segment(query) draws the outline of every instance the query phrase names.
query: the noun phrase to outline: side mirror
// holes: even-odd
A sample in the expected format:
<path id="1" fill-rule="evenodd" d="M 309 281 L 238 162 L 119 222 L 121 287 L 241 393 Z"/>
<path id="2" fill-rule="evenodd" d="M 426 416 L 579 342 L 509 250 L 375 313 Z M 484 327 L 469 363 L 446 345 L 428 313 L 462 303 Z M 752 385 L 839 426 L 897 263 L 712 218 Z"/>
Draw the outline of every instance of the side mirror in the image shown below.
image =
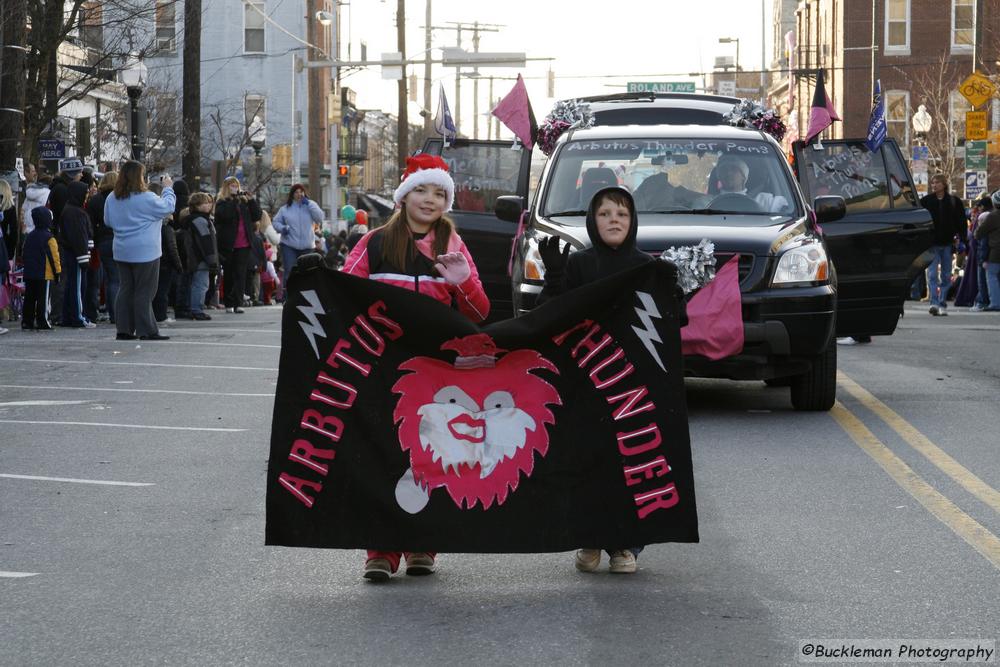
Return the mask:
<path id="1" fill-rule="evenodd" d="M 514 223 L 518 223 L 521 215 L 525 208 L 525 202 L 523 197 L 514 195 L 506 195 L 497 197 L 495 204 L 495 215 L 502 220 Z"/>
<path id="2" fill-rule="evenodd" d="M 840 196 L 819 196 L 814 201 L 813 208 L 816 214 L 818 222 L 822 224 L 832 222 L 843 218 L 846 214 L 846 204 L 844 198 Z"/>

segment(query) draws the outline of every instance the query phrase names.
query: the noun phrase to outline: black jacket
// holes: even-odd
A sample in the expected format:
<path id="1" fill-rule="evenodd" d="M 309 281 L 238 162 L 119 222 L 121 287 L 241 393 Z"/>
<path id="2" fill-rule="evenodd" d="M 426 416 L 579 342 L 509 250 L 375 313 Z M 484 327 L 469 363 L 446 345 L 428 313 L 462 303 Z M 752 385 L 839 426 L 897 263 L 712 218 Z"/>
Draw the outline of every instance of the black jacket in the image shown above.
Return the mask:
<path id="1" fill-rule="evenodd" d="M 635 266 L 653 261 L 652 257 L 636 248 L 638 221 L 634 202 L 630 193 L 622 187 L 615 186 L 599 190 L 593 197 L 587 211 L 586 228 L 593 247 L 570 253 L 564 272 L 552 271 L 547 267 L 544 287 L 538 299 L 539 303 L 579 286 L 611 275 Z M 596 226 L 596 212 L 597 204 L 609 190 L 619 193 L 631 200 L 632 215 L 627 237 L 618 248 L 611 248 L 601 239 Z"/>
<path id="2" fill-rule="evenodd" d="M 59 174 L 54 178 L 50 187 L 50 191 L 47 204 L 53 215 L 53 227 L 52 231 L 58 240 L 60 235 L 61 217 L 65 206 L 69 198 L 69 183 L 73 181 L 63 174 Z"/>
<path id="3" fill-rule="evenodd" d="M 967 233 L 967 220 L 963 203 L 958 198 L 951 194 L 946 194 L 941 200 L 932 192 L 920 199 L 920 204 L 931 213 L 934 225 L 933 232 L 933 244 L 938 246 L 951 245 L 956 234 L 963 242 Z"/>
<path id="4" fill-rule="evenodd" d="M 72 259 L 79 264 L 87 264 L 90 259 L 90 249 L 92 245 L 92 237 L 91 220 L 84 207 L 89 188 L 83 181 L 76 181 L 69 184 L 68 189 L 68 198 L 63 209 L 59 233 L 57 239 L 66 251 L 64 255 L 67 263 Z"/>
<path id="5" fill-rule="evenodd" d="M 248 243 L 252 245 L 252 241 L 254 234 L 254 223 L 261 220 L 261 210 L 257 201 L 248 195 L 217 200 L 215 211 L 215 225 L 217 233 L 218 250 L 223 257 L 228 256 L 232 251 L 237 238 L 237 227 L 241 212 Z"/>
<path id="6" fill-rule="evenodd" d="M 50 226 L 47 216 L 33 217 L 34 230 L 26 235 L 22 251 L 22 256 L 24 276 L 25 280 L 45 280 L 46 264 L 50 266 L 53 274 L 57 276 L 55 260 L 49 245 L 49 240 L 53 238 L 51 233 Z"/>
<path id="7" fill-rule="evenodd" d="M 210 270 L 217 270 L 219 264 L 216 235 L 216 229 L 211 217 L 200 213 L 196 213 L 182 219 L 182 225 L 186 227 L 187 264 L 190 271 L 195 271 L 201 262 L 205 262 Z"/>
<path id="8" fill-rule="evenodd" d="M 104 224 L 104 207 L 107 196 L 112 190 L 102 190 L 91 197 L 87 204 L 86 209 L 90 217 L 94 232 L 94 238 L 96 244 L 108 239 L 113 239 L 114 235 L 113 230 Z"/>
<path id="9" fill-rule="evenodd" d="M 983 221 L 976 230 L 975 237 L 978 240 L 988 238 L 989 252 L 987 258 L 979 258 L 983 261 L 994 263 L 1000 263 L 1000 211 L 994 209 Z"/>
<path id="10" fill-rule="evenodd" d="M 179 272 L 184 272 L 184 266 L 179 255 L 176 234 L 170 223 L 170 218 L 165 218 L 161 225 L 161 244 L 162 248 L 161 263 L 161 270 L 164 268 L 171 268 Z"/>

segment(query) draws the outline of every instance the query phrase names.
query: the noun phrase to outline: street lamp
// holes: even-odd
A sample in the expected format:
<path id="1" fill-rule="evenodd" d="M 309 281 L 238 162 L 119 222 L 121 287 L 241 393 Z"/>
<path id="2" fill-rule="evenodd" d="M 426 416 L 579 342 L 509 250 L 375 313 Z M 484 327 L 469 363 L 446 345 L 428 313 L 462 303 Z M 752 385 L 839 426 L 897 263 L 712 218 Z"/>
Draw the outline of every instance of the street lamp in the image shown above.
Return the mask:
<path id="1" fill-rule="evenodd" d="M 734 68 L 738 77 L 739 65 L 739 46 L 740 38 L 723 37 L 718 39 L 718 42 L 721 44 L 736 43 L 736 48 Z"/>
<path id="2" fill-rule="evenodd" d="M 255 115 L 247 130 L 249 140 L 255 154 L 255 174 L 256 182 L 255 193 L 258 197 L 261 184 L 261 151 L 266 143 L 266 126 L 259 116 Z"/>
<path id="3" fill-rule="evenodd" d="M 133 160 L 142 161 L 144 157 L 144 130 L 138 102 L 143 90 L 148 69 L 140 58 L 133 56 L 120 72 L 120 81 L 126 88 L 130 106 L 130 132 L 131 156 Z"/>
<path id="4" fill-rule="evenodd" d="M 337 226 L 339 203 L 338 183 L 336 171 L 338 163 L 339 133 L 340 118 L 336 118 L 332 108 L 328 110 L 330 178 L 329 182 L 330 202 L 330 217 L 331 225 Z M 332 60 L 339 59 L 338 34 L 339 28 L 336 24 L 336 5 L 346 4 L 338 1 L 334 6 L 334 12 L 321 10 L 314 13 L 314 17 L 316 21 L 325 27 L 332 27 L 330 52 Z M 330 103 L 339 98 L 340 92 L 338 88 L 339 78 L 339 67 L 333 65 L 331 73 L 331 92 Z"/>
<path id="5" fill-rule="evenodd" d="M 932 124 L 932 118 L 926 109 L 926 105 L 920 104 L 917 111 L 913 116 L 911 122 L 916 135 L 915 139 L 918 145 L 924 145 L 926 142 L 926 134 L 930 131 Z"/>

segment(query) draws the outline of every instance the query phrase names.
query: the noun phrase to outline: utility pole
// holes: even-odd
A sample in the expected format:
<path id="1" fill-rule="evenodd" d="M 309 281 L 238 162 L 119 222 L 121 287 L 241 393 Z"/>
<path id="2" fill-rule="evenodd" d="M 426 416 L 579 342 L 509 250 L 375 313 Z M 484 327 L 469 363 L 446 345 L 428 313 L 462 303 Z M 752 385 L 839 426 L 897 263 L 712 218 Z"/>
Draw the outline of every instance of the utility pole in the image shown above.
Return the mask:
<path id="1" fill-rule="evenodd" d="M 14 170 L 16 157 L 29 158 L 30 151 L 23 152 L 24 130 L 24 83 L 26 78 L 25 67 L 26 50 L 24 46 L 26 39 L 27 8 L 25 0 L 5 0 L 2 4 L 4 11 L 3 19 L 0 23 L 0 171 Z"/>
<path id="2" fill-rule="evenodd" d="M 318 196 L 321 191 L 321 175 L 323 142 L 321 134 L 325 125 L 323 114 L 321 73 L 319 69 L 310 69 L 307 75 L 308 115 L 307 139 L 308 147 L 308 190 L 314 196 Z M 320 7 L 320 0 L 307 0 L 307 41 L 311 44 L 317 44 L 319 37 L 315 16 Z M 319 48 L 309 47 L 309 60 L 318 60 L 321 56 Z M 336 177 L 331 171 L 331 179 Z"/>
<path id="3" fill-rule="evenodd" d="M 182 173 L 192 192 L 200 191 L 201 160 L 200 145 L 200 122 L 201 106 L 200 102 L 201 78 L 201 22 L 202 0 L 185 0 L 184 7 L 183 88 L 182 115 Z"/>
<path id="4" fill-rule="evenodd" d="M 424 130 L 427 135 L 430 135 L 432 128 L 432 111 L 431 107 L 432 93 L 432 66 L 431 62 L 432 58 L 431 54 L 432 46 L 432 0 L 426 0 L 425 19 L 425 50 L 423 105 L 424 111 Z"/>
<path id="5" fill-rule="evenodd" d="M 405 168 L 409 150 L 407 98 L 407 90 L 406 69 L 405 64 L 402 68 L 402 75 L 398 82 L 398 117 L 397 130 L 398 134 L 397 149 L 397 164 L 401 173 Z M 405 57 L 406 50 L 405 45 L 405 0 L 397 0 L 397 50 Z"/>
<path id="6" fill-rule="evenodd" d="M 506 27 L 502 25 L 490 24 L 480 24 L 477 22 L 471 24 L 460 22 L 449 22 L 449 26 L 433 26 L 436 30 L 455 30 L 457 36 L 456 47 L 461 48 L 462 44 L 461 37 L 463 30 L 470 30 L 474 31 L 474 49 L 478 51 L 479 32 L 499 32 L 499 28 Z M 462 71 L 460 67 L 456 67 L 455 91 L 454 118 L 459 134 L 461 134 L 462 125 L 461 122 L 461 85 Z M 478 120 L 474 120 L 474 125 L 478 123 Z"/>
<path id="7" fill-rule="evenodd" d="M 478 96 L 479 68 L 475 67 L 472 74 L 473 78 L 473 138 L 479 140 L 479 125 Z M 479 52 L 480 39 L 479 34 L 479 24 L 478 21 L 474 23 L 473 44 L 473 48 L 475 53 Z"/>

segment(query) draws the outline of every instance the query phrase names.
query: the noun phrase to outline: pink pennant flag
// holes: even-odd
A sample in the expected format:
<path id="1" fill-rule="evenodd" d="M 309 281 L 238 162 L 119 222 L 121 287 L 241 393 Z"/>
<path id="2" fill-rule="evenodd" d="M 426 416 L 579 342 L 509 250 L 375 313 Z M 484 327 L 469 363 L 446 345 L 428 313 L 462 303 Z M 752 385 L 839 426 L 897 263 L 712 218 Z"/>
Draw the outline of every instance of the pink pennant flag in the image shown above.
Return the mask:
<path id="1" fill-rule="evenodd" d="M 687 305 L 688 325 L 681 329 L 682 353 L 686 355 L 700 355 L 715 360 L 739 354 L 744 347 L 744 335 L 741 294 L 739 284 L 737 255 L 730 259 L 717 273 L 712 281 L 698 291 Z"/>
<path id="2" fill-rule="evenodd" d="M 819 70 L 817 76 L 817 82 L 810 113 L 810 119 L 806 136 L 806 142 L 808 142 L 832 124 L 834 120 L 841 120 L 830 98 L 825 91 L 823 70 Z"/>
<path id="3" fill-rule="evenodd" d="M 538 128 L 522 76 L 519 74 L 513 89 L 502 99 L 492 111 L 492 115 L 497 117 L 507 128 L 511 130 L 524 146 L 531 148 L 535 143 L 537 136 Z"/>

